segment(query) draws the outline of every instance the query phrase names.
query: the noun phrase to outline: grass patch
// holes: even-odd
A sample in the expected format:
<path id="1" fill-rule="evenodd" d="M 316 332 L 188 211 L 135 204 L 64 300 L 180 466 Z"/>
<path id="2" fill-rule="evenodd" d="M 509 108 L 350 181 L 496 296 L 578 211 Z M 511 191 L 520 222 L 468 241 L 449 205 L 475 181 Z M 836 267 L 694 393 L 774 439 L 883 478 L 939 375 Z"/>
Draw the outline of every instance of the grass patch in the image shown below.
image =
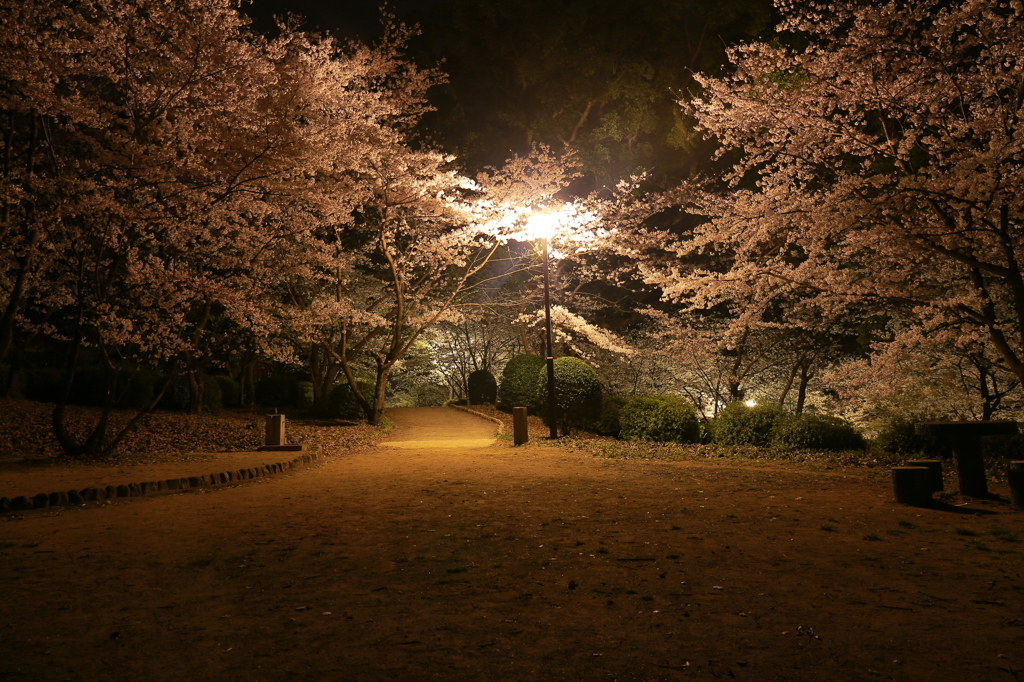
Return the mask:
<path id="1" fill-rule="evenodd" d="M 836 528 L 830 524 L 824 524 L 820 526 L 821 531 L 832 532 L 836 532 Z"/>
<path id="2" fill-rule="evenodd" d="M 973 537 L 977 534 L 972 530 L 962 527 L 958 527 L 953 530 L 955 534 L 960 536 Z"/>
<path id="3" fill-rule="evenodd" d="M 453 574 L 465 573 L 469 571 L 469 567 L 465 566 L 457 566 L 446 569 L 446 573 Z"/>
<path id="4" fill-rule="evenodd" d="M 867 541 L 881 541 L 882 538 L 877 534 L 873 533 L 869 534 L 863 535 L 863 539 Z"/>
<path id="5" fill-rule="evenodd" d="M 917 527 L 913 523 L 907 520 L 901 519 L 897 519 L 896 524 L 902 528 L 911 529 Z"/>
<path id="6" fill-rule="evenodd" d="M 677 560 L 681 559 L 681 555 L 677 554 L 670 554 L 665 558 L 672 560 Z"/>

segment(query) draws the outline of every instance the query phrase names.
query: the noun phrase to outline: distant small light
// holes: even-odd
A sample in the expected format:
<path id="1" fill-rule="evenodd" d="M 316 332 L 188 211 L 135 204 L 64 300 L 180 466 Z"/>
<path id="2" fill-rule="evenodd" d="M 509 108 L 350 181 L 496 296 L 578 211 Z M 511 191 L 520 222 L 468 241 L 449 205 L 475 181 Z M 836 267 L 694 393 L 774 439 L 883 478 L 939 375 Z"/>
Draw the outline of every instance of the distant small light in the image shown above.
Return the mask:
<path id="1" fill-rule="evenodd" d="M 744 402 L 745 406 L 750 407 L 754 407 L 758 404 L 757 403 L 756 401 L 751 399 L 752 400 L 747 400 Z"/>

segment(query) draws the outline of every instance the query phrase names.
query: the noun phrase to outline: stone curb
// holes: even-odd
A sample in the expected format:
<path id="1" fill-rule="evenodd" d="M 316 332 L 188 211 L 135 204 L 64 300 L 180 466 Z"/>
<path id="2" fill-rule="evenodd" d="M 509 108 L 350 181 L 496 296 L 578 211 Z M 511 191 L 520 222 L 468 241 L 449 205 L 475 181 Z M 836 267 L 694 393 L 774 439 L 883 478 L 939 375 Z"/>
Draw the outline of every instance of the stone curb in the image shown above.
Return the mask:
<path id="1" fill-rule="evenodd" d="M 199 476 L 193 476 L 154 481 L 92 487 L 64 492 L 40 493 L 33 496 L 0 497 L 0 513 L 17 512 L 120 498 L 142 497 L 240 482 L 274 475 L 313 464 L 326 458 L 322 453 L 314 452 L 301 455 L 288 461 Z"/>
<path id="2" fill-rule="evenodd" d="M 499 436 L 503 434 L 504 428 L 504 423 L 498 419 L 463 406 L 447 403 L 445 406 L 474 415 L 497 424 L 496 436 Z"/>

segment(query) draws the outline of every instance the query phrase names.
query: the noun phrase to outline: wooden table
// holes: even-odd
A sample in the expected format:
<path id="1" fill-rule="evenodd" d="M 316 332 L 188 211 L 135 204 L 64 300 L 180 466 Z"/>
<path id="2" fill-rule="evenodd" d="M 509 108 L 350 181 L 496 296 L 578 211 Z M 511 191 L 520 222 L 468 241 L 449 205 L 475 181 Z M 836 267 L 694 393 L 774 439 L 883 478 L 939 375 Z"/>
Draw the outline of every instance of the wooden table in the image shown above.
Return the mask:
<path id="1" fill-rule="evenodd" d="M 1000 435 L 1014 435 L 1018 433 L 1017 423 L 1013 421 L 943 421 L 941 422 L 927 422 L 915 424 L 915 433 L 935 437 L 950 447 L 956 460 L 961 494 L 973 497 L 986 497 L 988 493 L 985 469 L 980 440 L 983 436 Z"/>

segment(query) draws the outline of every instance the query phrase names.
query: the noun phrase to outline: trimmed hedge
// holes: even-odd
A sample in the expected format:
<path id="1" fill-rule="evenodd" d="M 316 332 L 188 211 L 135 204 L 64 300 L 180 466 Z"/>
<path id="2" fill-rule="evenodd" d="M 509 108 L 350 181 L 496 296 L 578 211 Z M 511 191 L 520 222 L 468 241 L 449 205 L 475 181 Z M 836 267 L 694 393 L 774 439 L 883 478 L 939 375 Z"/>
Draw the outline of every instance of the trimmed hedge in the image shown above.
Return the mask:
<path id="1" fill-rule="evenodd" d="M 512 358 L 504 367 L 500 388 L 498 394 L 498 401 L 502 409 L 510 410 L 514 407 L 521 406 L 528 407 L 534 412 L 537 406 L 536 399 L 537 391 L 538 371 L 546 365 L 544 358 L 531 354 L 522 354 Z"/>
<path id="2" fill-rule="evenodd" d="M 676 396 L 670 395 L 653 395 L 651 396 L 635 396 L 629 399 L 622 408 L 620 417 L 622 438 L 628 440 L 686 443 L 697 443 L 700 438 L 700 425 L 694 410 L 688 402 Z"/>
<path id="3" fill-rule="evenodd" d="M 556 396 L 556 422 L 564 435 L 569 433 L 572 428 L 581 428 L 601 409 L 602 388 L 600 380 L 595 370 L 584 361 L 573 357 L 561 357 L 554 360 Z M 547 390 L 547 368 L 545 362 L 538 371 L 535 404 L 542 406 L 546 405 L 548 399 Z M 545 423 L 550 426 L 548 410 L 540 406 L 539 411 Z"/>
<path id="4" fill-rule="evenodd" d="M 737 400 L 725 407 L 711 425 L 712 438 L 715 443 L 726 445 L 750 445 L 764 447 L 769 446 L 772 442 L 776 426 L 788 414 L 783 407 L 776 404 L 770 404 L 748 407 Z"/>
<path id="5" fill-rule="evenodd" d="M 467 383 L 467 394 L 470 405 L 475 405 L 494 404 L 497 400 L 497 396 L 498 388 L 496 379 L 489 371 L 482 369 L 473 372 L 469 375 Z"/>
<path id="6" fill-rule="evenodd" d="M 772 441 L 773 446 L 784 449 L 833 450 L 864 450 L 865 440 L 852 424 L 840 418 L 816 414 L 802 414 L 800 415 L 788 415 L 776 424 Z"/>
<path id="7" fill-rule="evenodd" d="M 621 431 L 621 411 L 626 402 L 624 398 L 609 394 L 602 394 L 600 414 L 586 425 L 586 429 L 599 435 L 618 438 Z"/>

